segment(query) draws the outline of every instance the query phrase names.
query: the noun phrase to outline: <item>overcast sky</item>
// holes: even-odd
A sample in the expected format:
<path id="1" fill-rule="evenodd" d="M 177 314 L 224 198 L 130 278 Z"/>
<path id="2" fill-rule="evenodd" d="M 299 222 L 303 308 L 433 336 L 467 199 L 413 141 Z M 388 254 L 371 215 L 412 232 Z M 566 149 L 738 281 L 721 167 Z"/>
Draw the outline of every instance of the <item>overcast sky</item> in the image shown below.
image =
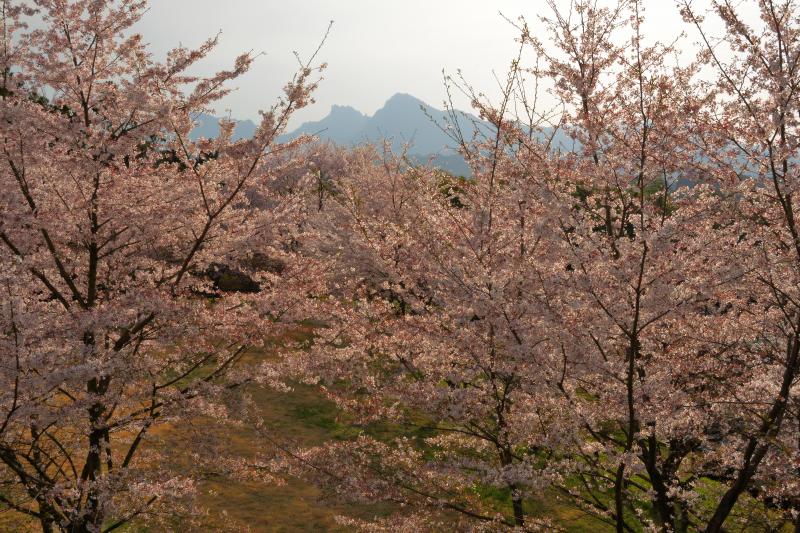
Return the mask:
<path id="1" fill-rule="evenodd" d="M 332 104 L 349 105 L 370 115 L 396 92 L 409 93 L 439 108 L 445 96 L 442 81 L 442 69 L 454 74 L 458 68 L 475 87 L 491 96 L 497 93 L 493 72 L 504 73 L 516 51 L 515 30 L 499 13 L 514 19 L 522 14 L 535 27 L 538 15 L 549 12 L 544 0 L 280 0 L 152 0 L 148 11 L 138 28 L 159 58 L 170 48 L 177 45 L 196 46 L 205 38 L 221 31 L 220 47 L 201 66 L 209 72 L 230 66 L 236 54 L 249 50 L 263 53 L 249 73 L 237 81 L 238 90 L 215 111 L 220 115 L 229 110 L 232 117 L 256 119 L 258 110 L 269 107 L 297 66 L 292 50 L 306 57 L 316 48 L 330 20 L 335 21 L 329 38 L 320 55 L 320 60 L 328 63 L 324 81 L 315 96 L 317 103 L 296 115 L 292 125 L 326 116 Z M 672 0 L 645 0 L 650 23 L 645 30 L 654 38 L 673 39 L 684 27 Z M 468 108 L 468 101 L 456 101 L 458 107 Z"/>

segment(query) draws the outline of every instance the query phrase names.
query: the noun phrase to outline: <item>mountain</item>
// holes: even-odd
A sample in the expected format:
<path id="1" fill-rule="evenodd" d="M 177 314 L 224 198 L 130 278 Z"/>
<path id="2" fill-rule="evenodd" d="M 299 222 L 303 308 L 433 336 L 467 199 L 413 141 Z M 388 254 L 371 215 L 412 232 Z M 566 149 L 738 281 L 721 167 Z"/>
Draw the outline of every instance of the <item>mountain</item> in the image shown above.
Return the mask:
<path id="1" fill-rule="evenodd" d="M 468 176 L 471 170 L 456 149 L 456 142 L 441 129 L 455 122 L 468 142 L 477 131 L 479 136 L 493 137 L 494 127 L 470 113 L 459 111 L 453 113 L 437 109 L 410 95 L 399 93 L 393 96 L 372 116 L 366 116 L 351 107 L 333 105 L 328 115 L 320 121 L 304 123 L 294 131 L 283 136 L 281 140 L 287 140 L 302 134 L 316 135 L 323 139 L 333 141 L 341 145 L 353 145 L 361 143 L 374 143 L 389 140 L 395 152 L 400 152 L 407 142 L 410 159 L 422 163 L 431 163 L 458 175 Z M 569 151 L 575 148 L 575 142 L 559 129 L 553 140 L 552 149 Z M 538 135 L 543 141 L 552 130 L 546 129 Z"/>
<path id="2" fill-rule="evenodd" d="M 329 140 L 341 145 L 349 145 L 354 144 L 368 126 L 369 118 L 350 106 L 333 105 L 329 114 L 323 120 L 312 122 L 306 122 L 292 132 L 281 137 L 281 141 L 291 139 L 303 134 L 315 135 L 325 140 Z"/>
<path id="3" fill-rule="evenodd" d="M 410 95 L 399 93 L 393 96 L 372 116 L 366 116 L 351 107 L 334 105 L 327 116 L 319 121 L 304 123 L 294 131 L 284 136 L 283 139 L 290 139 L 302 134 L 312 134 L 341 145 L 350 145 L 381 142 L 385 139 L 390 141 L 394 150 L 400 152 L 407 144 L 408 154 L 419 161 L 425 161 L 431 158 L 446 168 L 453 167 L 462 174 L 467 168 L 454 149 L 456 144 L 441 128 L 454 119 L 448 112 L 437 109 Z M 458 125 L 469 139 L 477 127 L 485 132 L 489 130 L 489 125 L 472 115 L 457 111 L 454 116 Z"/>
<path id="4" fill-rule="evenodd" d="M 284 142 L 303 134 L 314 135 L 342 146 L 351 146 L 364 143 L 380 143 L 386 140 L 390 141 L 393 150 L 399 154 L 406 146 L 409 159 L 419 163 L 430 163 L 457 175 L 469 176 L 471 172 L 468 166 L 456 149 L 456 142 L 441 129 L 455 122 L 468 142 L 475 133 L 491 136 L 494 128 L 488 123 L 471 114 L 459 111 L 453 113 L 437 109 L 410 95 L 399 93 L 392 96 L 373 116 L 368 116 L 349 106 L 333 105 L 328 115 L 319 121 L 306 122 L 290 133 L 281 136 L 278 140 Z M 192 137 L 214 137 L 218 132 L 218 119 L 209 115 L 200 115 L 197 128 L 192 132 Z M 234 133 L 234 139 L 252 136 L 256 126 L 252 121 L 238 121 Z M 560 131 L 554 143 L 555 147 L 567 148 L 572 142 Z"/>

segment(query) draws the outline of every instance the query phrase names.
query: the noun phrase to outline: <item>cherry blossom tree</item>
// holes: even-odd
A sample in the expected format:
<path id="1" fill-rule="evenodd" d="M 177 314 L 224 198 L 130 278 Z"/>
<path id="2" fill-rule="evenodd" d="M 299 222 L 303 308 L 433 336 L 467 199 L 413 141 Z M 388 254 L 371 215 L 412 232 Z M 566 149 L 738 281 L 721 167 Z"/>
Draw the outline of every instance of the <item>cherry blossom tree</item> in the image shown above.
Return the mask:
<path id="1" fill-rule="evenodd" d="M 520 22 L 521 43 L 539 57 L 534 69 L 515 61 L 497 106 L 473 94 L 475 106 L 494 127 L 496 136 L 463 147 L 475 178 L 461 182 L 432 169 L 411 168 L 396 160 L 366 162 L 337 181 L 337 199 L 327 209 L 327 242 L 339 242 L 330 287 L 347 295 L 310 352 L 305 373 L 362 422 L 391 420 L 413 437 L 387 439 L 369 428 L 355 444 L 337 443 L 296 454 L 293 464 L 344 495 L 401 503 L 414 510 L 403 518 L 362 526 L 367 529 L 434 528 L 453 521 L 478 529 L 535 529 L 544 524 L 530 514 L 527 502 L 536 498 L 564 498 L 618 531 L 721 531 L 724 524 L 757 520 L 767 528 L 797 521 L 797 354 L 792 165 L 796 157 L 796 9 L 792 3 L 758 2 L 762 25 L 753 30 L 728 2 L 713 4 L 726 25 L 727 55 L 703 32 L 707 50 L 686 67 L 678 67 L 676 46 L 645 43 L 641 2 L 622 2 L 603 8 L 590 1 L 576 1 L 543 20 L 550 39 L 542 43 Z M 526 81 L 531 75 L 561 100 L 563 112 L 535 109 Z M 704 31 L 701 17 L 684 4 L 684 17 Z M 708 82 L 709 66 L 721 73 L 717 83 Z M 558 129 L 574 142 L 556 143 Z"/>
<path id="2" fill-rule="evenodd" d="M 402 438 L 386 443 L 367 432 L 354 443 L 344 442 L 300 453 L 301 465 L 316 465 L 317 478 L 343 494 L 400 503 L 414 508 L 413 527 L 435 528 L 443 519 L 440 510 L 466 526 L 474 520 L 493 526 L 524 524 L 523 498 L 541 485 L 537 458 L 517 451 L 539 444 L 541 436 L 524 421 L 536 417 L 538 383 L 543 380 L 541 358 L 547 358 L 539 310 L 545 297 L 538 284 L 527 276 L 536 245 L 529 237 L 525 224 L 536 224 L 538 204 L 520 204 L 526 180 L 490 180 L 460 181 L 437 170 L 407 167 L 401 159 L 374 157 L 351 167 L 336 183 L 336 195 L 323 211 L 331 234 L 327 250 L 340 258 L 331 280 L 331 293 L 342 292 L 346 300 L 327 312 L 331 327 L 319 331 L 304 370 L 315 379 L 322 378 L 328 393 L 363 424 L 389 420 L 418 434 L 416 439 Z M 485 496 L 494 489 L 500 494 L 496 500 Z M 504 515 L 506 496 L 511 506 L 509 516 Z"/>
<path id="3" fill-rule="evenodd" d="M 0 340 L 0 447 L 1 505 L 39 521 L 43 531 L 112 531 L 134 520 L 156 520 L 194 489 L 191 474 L 168 473 L 164 449 L 149 442 L 157 426 L 167 423 L 178 432 L 181 422 L 203 414 L 223 419 L 232 415 L 223 400 L 242 383 L 273 380 L 269 366 L 242 370 L 240 362 L 249 349 L 279 332 L 279 324 L 301 314 L 308 285 L 316 279 L 309 263 L 295 260 L 297 232 L 295 197 L 269 185 L 279 170 L 276 139 L 294 111 L 307 105 L 318 80 L 311 62 L 302 65 L 277 105 L 264 113 L 253 138 L 232 142 L 233 122 L 224 120 L 218 138 L 189 141 L 195 117 L 231 91 L 230 82 L 248 70 L 255 58 L 251 53 L 237 57 L 232 68 L 207 78 L 192 75 L 196 64 L 215 48 L 216 37 L 194 49 L 174 48 L 163 63 L 155 60 L 133 27 L 147 7 L 141 0 L 36 0 L 32 2 L 3 1 L 0 197 Z M 256 285 L 245 292 L 222 293 L 207 274 L 220 265 L 242 272 Z M 257 209 L 250 205 L 254 197 L 267 200 Z"/>
<path id="4" fill-rule="evenodd" d="M 800 390 L 800 338 L 798 334 L 797 279 L 800 256 L 795 217 L 798 176 L 798 134 L 800 74 L 800 8 L 795 1 L 762 0 L 742 7 L 726 1 L 712 1 L 711 14 L 721 20 L 726 31 L 720 37 L 709 32 L 702 13 L 686 1 L 681 3 L 683 17 L 694 27 L 704 50 L 700 59 L 717 78 L 697 84 L 696 90 L 708 96 L 705 111 L 698 116 L 697 142 L 708 147 L 709 173 L 721 194 L 735 201 L 713 223 L 725 244 L 723 260 L 706 274 L 727 283 L 721 284 L 713 296 L 732 318 L 728 327 L 709 328 L 705 333 L 716 357 L 709 360 L 707 372 L 714 378 L 718 407 L 725 415 L 726 441 L 716 459 L 718 466 L 711 473 L 725 487 L 705 529 L 721 532 L 737 503 L 748 495 L 792 520 L 795 530 L 800 530 L 800 502 L 797 497 L 800 459 L 800 414 L 798 400 Z"/>

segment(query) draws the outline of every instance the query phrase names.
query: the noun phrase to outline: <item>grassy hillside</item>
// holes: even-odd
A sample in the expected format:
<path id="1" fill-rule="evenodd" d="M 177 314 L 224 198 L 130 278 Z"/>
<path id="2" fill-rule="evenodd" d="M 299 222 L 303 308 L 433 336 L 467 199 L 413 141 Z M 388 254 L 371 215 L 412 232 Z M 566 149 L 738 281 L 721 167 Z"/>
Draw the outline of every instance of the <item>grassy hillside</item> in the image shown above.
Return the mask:
<path id="1" fill-rule="evenodd" d="M 386 505 L 352 504 L 328 498 L 316 487 L 300 479 L 288 479 L 282 484 L 235 480 L 211 473 L 199 484 L 200 504 L 209 511 L 201 525 L 186 527 L 177 516 L 174 521 L 177 531 L 211 531 L 229 529 L 269 533 L 290 532 L 337 532 L 346 530 L 336 524 L 335 516 L 344 515 L 365 519 L 399 511 Z M 365 429 L 350 426 L 333 405 L 314 387 L 298 384 L 289 392 L 279 392 L 252 386 L 247 392 L 272 433 L 288 439 L 301 446 L 312 446 L 333 440 L 350 439 Z M 219 444 L 228 452 L 247 457 L 262 452 L 269 452 L 269 443 L 250 428 L 222 426 L 213 420 L 196 421 L 190 431 L 159 430 L 161 444 L 171 449 L 177 472 L 189 465 L 187 452 L 192 450 L 194 440 L 204 434 L 208 436 L 225 435 Z M 550 495 L 525 504 L 532 515 L 551 518 L 563 531 L 574 533 L 612 531 L 607 526 Z M 15 513 L 0 511 L 0 532 L 38 532 L 38 525 Z M 390 438 L 401 434 L 412 435 L 413 431 L 389 425 L 376 425 L 365 430 L 380 438 Z M 747 516 L 753 513 L 740 507 L 737 530 L 756 532 L 764 529 L 747 524 Z M 150 533 L 156 531 L 135 524 L 117 531 Z M 252 357 L 263 358 L 266 354 L 258 353 Z"/>

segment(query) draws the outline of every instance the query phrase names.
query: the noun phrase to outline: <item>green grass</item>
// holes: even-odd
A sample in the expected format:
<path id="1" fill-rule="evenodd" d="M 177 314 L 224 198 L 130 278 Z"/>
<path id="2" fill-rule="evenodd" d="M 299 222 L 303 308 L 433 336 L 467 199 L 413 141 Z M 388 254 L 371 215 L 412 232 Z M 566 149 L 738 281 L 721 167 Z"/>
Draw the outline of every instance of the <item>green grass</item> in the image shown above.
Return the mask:
<path id="1" fill-rule="evenodd" d="M 340 531 L 334 519 L 338 515 L 347 515 L 365 518 L 388 514 L 389 509 L 382 505 L 355 505 L 329 499 L 317 488 L 301 480 L 287 479 L 285 484 L 280 486 L 264 483 L 242 483 L 225 479 L 207 482 L 202 487 L 201 504 L 225 515 L 224 520 L 245 525 L 254 531 L 275 533 L 282 532 Z M 266 425 L 273 434 L 288 437 L 299 446 L 315 446 L 327 441 L 351 438 L 357 433 L 354 429 L 339 422 L 337 407 L 311 386 L 295 385 L 289 393 L 260 389 L 249 390 Z M 235 437 L 235 451 L 248 455 L 263 449 L 268 444 L 252 431 L 238 430 Z"/>

